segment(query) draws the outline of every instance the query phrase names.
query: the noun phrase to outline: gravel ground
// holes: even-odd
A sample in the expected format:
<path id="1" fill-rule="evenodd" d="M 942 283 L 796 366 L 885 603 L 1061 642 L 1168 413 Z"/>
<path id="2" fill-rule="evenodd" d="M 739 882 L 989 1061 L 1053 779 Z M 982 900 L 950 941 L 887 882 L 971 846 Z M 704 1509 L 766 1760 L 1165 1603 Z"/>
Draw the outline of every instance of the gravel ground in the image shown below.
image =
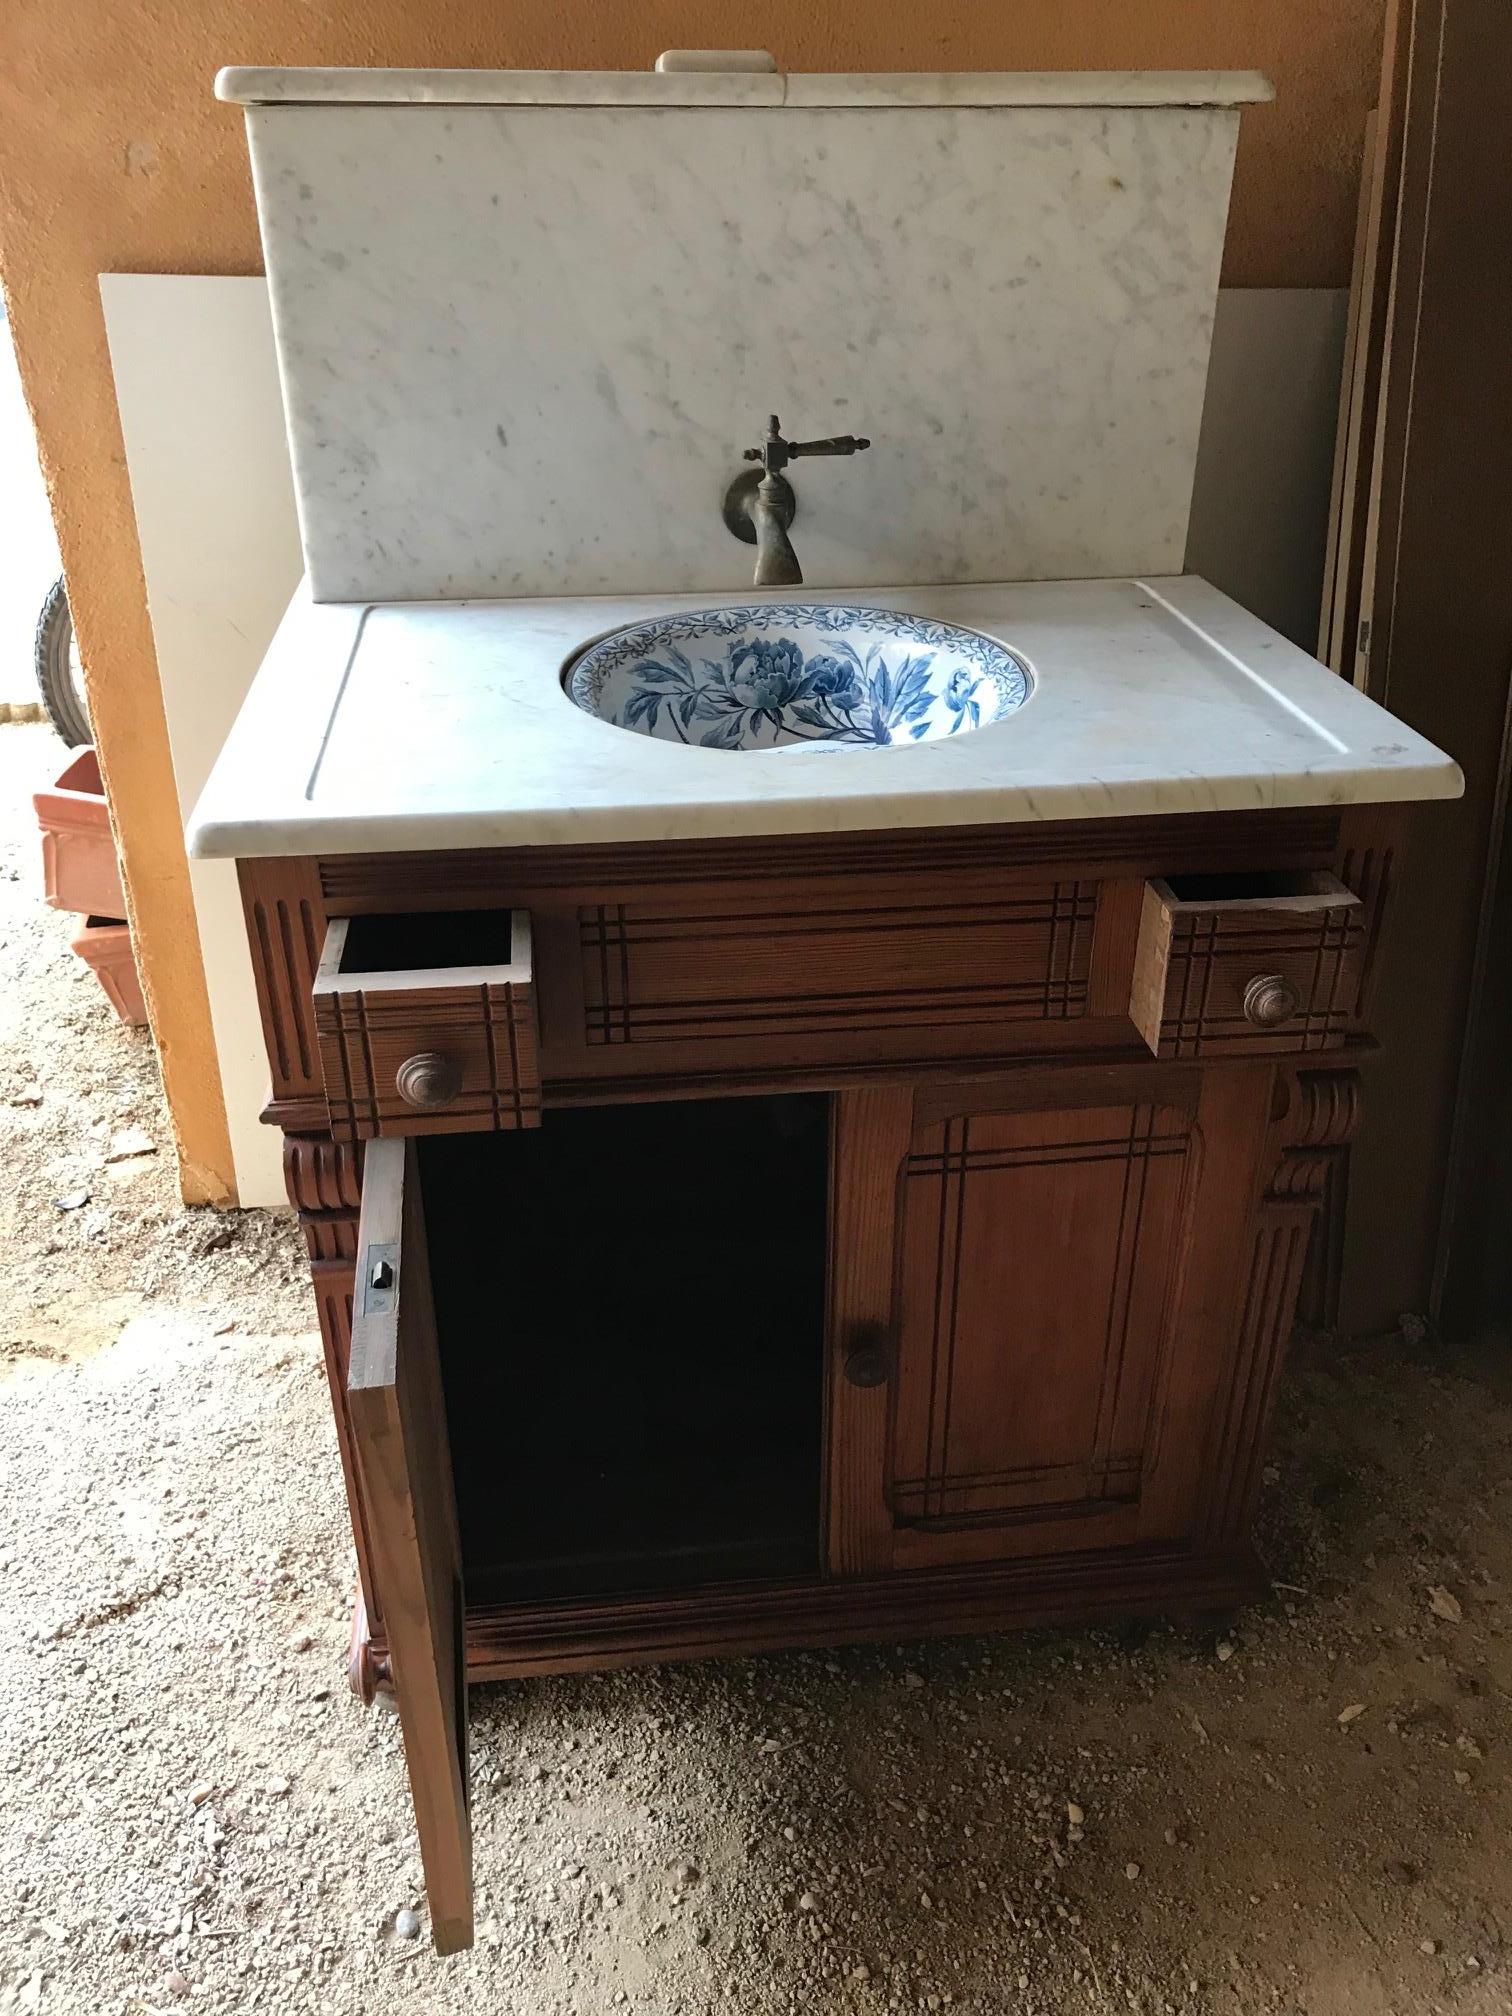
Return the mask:
<path id="1" fill-rule="evenodd" d="M 508 2016 L 898 2011 L 1394 2016 L 1512 2009 L 1507 1851 L 1512 1714 L 1507 1591 L 1512 1378 L 1500 1346 L 1451 1355 L 1404 1336 L 1349 1350 L 1316 1338 L 1298 1351 L 1267 1484 L 1264 1530 L 1278 1593 L 1219 1640 L 1172 1630 L 1042 1634 L 675 1668 L 480 1690 L 472 1708 L 479 1947 L 445 1962 L 430 1954 L 395 1718 L 352 1701 L 342 1676 L 352 1567 L 317 1342 L 289 1221 L 178 1206 L 150 1044 L 119 1027 L 66 952 L 67 922 L 41 908 L 27 794 L 57 756 L 45 729 L 0 727 L 0 1859 L 0 2009 L 63 2011 L 510 2012 Z"/>

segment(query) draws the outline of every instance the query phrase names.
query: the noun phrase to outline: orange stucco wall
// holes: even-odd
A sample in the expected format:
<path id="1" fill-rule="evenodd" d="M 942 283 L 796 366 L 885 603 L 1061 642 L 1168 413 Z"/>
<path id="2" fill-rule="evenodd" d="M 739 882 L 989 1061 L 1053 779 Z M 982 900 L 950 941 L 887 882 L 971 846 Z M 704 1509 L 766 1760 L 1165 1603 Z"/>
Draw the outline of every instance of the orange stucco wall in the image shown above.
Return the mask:
<path id="1" fill-rule="evenodd" d="M 49 482 L 147 989 L 189 1196 L 225 1197 L 231 1165 L 96 279 L 100 271 L 256 272 L 260 257 L 239 111 L 212 100 L 212 74 L 224 63 L 647 68 L 662 47 L 763 44 L 792 70 L 1261 67 L 1275 79 L 1278 103 L 1245 113 L 1224 276 L 1229 285 L 1346 285 L 1363 118 L 1375 95 L 1383 0 L 930 0 L 767 0 L 756 10 L 709 0 L 348 0 L 8 0 L 0 65 L 0 258 L 20 365 Z"/>

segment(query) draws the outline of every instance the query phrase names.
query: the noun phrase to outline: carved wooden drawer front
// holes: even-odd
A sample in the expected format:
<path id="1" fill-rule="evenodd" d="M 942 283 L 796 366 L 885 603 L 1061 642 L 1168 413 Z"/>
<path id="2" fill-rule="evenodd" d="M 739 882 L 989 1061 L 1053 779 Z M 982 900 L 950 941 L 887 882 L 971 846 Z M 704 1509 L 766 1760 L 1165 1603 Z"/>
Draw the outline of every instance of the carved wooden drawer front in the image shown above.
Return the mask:
<path id="1" fill-rule="evenodd" d="M 929 901 L 848 902 L 844 907 L 684 909 L 641 903 L 585 908 L 578 913 L 585 1036 L 589 1046 L 661 1046 L 805 1039 L 818 1057 L 837 1042 L 869 1056 L 880 1034 L 1038 1020 L 1062 1021 L 1085 1016 L 1097 890 L 1092 882 L 1060 882 L 954 903 L 932 891 Z"/>
<path id="2" fill-rule="evenodd" d="M 1331 873 L 1178 877 L 1148 880 L 1144 889 L 1130 1015 L 1152 1051 L 1161 1058 L 1294 1054 L 1329 1049 L 1341 1044 L 1360 1016 L 1368 917 L 1360 899 Z"/>
<path id="3" fill-rule="evenodd" d="M 332 1132 L 338 1139 L 531 1127 L 540 1123 L 540 1088 L 529 916 L 518 909 L 332 919 L 313 987 L 315 1021 Z"/>

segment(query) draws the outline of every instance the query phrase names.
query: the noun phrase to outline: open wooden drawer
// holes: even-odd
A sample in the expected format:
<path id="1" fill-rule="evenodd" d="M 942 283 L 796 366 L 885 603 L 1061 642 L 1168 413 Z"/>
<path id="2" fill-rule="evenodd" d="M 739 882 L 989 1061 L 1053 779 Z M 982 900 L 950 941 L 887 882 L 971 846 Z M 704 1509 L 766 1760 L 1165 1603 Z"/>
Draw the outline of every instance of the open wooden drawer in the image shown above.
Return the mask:
<path id="1" fill-rule="evenodd" d="M 540 1085 L 530 919 L 522 909 L 332 918 L 313 985 L 314 1016 L 332 1134 L 347 1141 L 379 1136 L 532 1127 L 540 1122 Z"/>
<path id="2" fill-rule="evenodd" d="M 1359 1020 L 1367 938 L 1365 906 L 1337 876 L 1324 872 L 1174 876 L 1145 883 L 1129 1014 L 1153 1053 L 1164 1059 L 1306 1053 L 1339 1046 Z"/>
<path id="3" fill-rule="evenodd" d="M 383 1593 L 386 1634 L 410 1779 L 435 1946 L 445 1954 L 473 1944 L 473 1919 L 462 1553 L 415 1144 L 401 1139 L 374 1140 L 365 1151 L 347 1401 L 376 1574 Z"/>

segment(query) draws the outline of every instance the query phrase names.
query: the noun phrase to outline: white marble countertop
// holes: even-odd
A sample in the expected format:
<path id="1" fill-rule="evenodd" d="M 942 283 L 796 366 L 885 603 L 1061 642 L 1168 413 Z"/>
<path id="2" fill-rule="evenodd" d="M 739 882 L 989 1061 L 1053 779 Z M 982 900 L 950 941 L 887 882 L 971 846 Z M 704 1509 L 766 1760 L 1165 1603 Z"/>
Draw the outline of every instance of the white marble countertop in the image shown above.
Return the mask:
<path id="1" fill-rule="evenodd" d="M 218 99 L 249 105 L 306 104 L 558 105 L 875 107 L 880 106 L 1233 106 L 1272 100 L 1274 86 L 1258 71 L 1150 71 L 819 73 L 728 71 L 551 71 L 464 69 L 390 69 L 232 66 L 218 72 L 215 87 Z"/>
<path id="2" fill-rule="evenodd" d="M 816 594 L 812 599 L 900 609 L 978 629 L 1006 643 L 1034 672 L 1032 697 L 1007 719 L 962 737 L 842 753 L 819 762 L 788 752 L 741 753 L 688 747 L 613 727 L 574 707 L 561 688 L 564 664 L 589 640 L 658 611 L 764 600 L 756 593 L 439 603 L 313 604 L 302 586 L 284 619 L 202 795 L 188 830 L 193 854 L 219 857 L 652 840 L 1236 810 L 1457 797 L 1464 784 L 1456 763 L 1205 582 L 1183 578 L 968 585 Z M 799 600 L 791 588 L 764 599 Z"/>

